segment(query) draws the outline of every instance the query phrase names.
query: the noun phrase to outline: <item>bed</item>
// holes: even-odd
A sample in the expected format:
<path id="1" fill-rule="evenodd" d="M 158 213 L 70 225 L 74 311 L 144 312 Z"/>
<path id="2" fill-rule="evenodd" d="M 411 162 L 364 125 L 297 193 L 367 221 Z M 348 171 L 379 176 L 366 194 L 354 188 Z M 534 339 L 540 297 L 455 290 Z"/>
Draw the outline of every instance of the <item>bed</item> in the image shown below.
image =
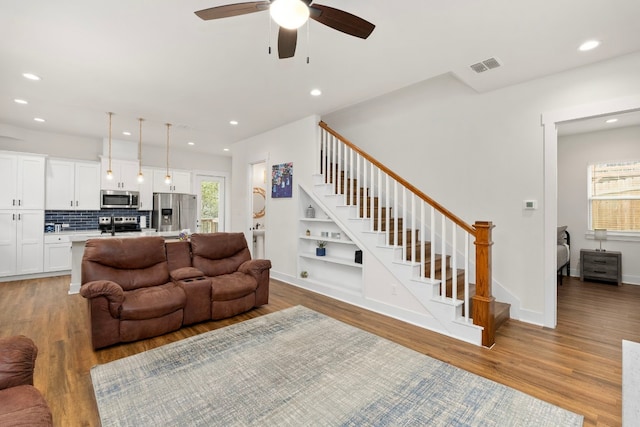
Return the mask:
<path id="1" fill-rule="evenodd" d="M 562 285 L 563 270 L 566 266 L 566 275 L 569 276 L 570 272 L 570 235 L 567 230 L 567 226 L 561 226 L 557 228 L 557 268 L 558 284 Z"/>

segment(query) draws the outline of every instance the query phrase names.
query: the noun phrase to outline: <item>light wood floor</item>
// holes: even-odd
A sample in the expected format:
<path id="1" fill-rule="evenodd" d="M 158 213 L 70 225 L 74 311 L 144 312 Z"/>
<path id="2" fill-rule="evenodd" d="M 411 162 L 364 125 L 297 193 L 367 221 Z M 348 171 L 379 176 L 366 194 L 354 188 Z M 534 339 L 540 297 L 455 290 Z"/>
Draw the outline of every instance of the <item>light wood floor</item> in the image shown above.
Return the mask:
<path id="1" fill-rule="evenodd" d="M 34 384 L 44 393 L 51 408 L 56 426 L 98 426 L 99 420 L 89 373 L 91 366 L 111 361 L 200 333 L 300 304 L 379 335 L 433 357 L 504 384 L 567 409 L 584 415 L 586 426 L 621 426 L 621 339 L 640 341 L 640 286 L 624 285 L 620 287 L 605 284 L 583 283 L 576 279 L 566 279 L 558 291 L 558 328 L 549 329 L 511 320 L 498 331 L 495 345 L 491 350 L 467 344 L 276 281 L 272 281 L 269 305 L 231 319 L 200 324 L 160 337 L 135 343 L 119 345 L 93 352 L 90 342 L 87 301 L 79 295 L 67 295 L 69 276 L 0 283 L 0 336 L 23 334 L 32 338 L 39 348 Z"/>

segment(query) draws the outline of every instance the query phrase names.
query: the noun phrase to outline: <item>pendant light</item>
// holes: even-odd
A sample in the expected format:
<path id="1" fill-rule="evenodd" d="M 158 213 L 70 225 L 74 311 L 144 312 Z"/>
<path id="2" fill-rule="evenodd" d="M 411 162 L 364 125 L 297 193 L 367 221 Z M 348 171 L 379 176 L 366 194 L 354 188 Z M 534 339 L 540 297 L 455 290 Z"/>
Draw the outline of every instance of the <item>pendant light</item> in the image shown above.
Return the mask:
<path id="1" fill-rule="evenodd" d="M 139 168 L 139 172 L 137 178 L 138 183 L 142 183 L 144 180 L 144 178 L 141 167 L 142 161 L 142 123 L 144 120 L 143 118 L 139 118 L 139 141 L 138 148 Z"/>
<path id="2" fill-rule="evenodd" d="M 165 184 L 170 185 L 171 183 L 171 177 L 169 173 L 169 146 L 170 142 L 169 137 L 171 124 L 170 123 L 166 123 L 167 131 L 166 153 L 166 169 Z"/>
<path id="3" fill-rule="evenodd" d="M 108 146 L 109 146 L 108 169 L 106 173 L 106 175 L 107 179 L 111 180 L 113 179 L 112 166 L 112 119 L 113 113 L 108 111 L 109 121 Z"/>

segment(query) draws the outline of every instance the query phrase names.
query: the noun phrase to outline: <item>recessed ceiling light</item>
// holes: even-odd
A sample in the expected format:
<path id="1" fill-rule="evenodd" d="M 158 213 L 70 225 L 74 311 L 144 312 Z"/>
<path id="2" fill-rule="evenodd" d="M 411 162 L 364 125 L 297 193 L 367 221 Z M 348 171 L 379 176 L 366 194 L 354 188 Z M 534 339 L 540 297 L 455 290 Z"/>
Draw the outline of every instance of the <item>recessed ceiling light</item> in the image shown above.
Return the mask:
<path id="1" fill-rule="evenodd" d="M 226 152 L 230 151 L 229 148 L 225 148 L 222 150 Z"/>
<path id="2" fill-rule="evenodd" d="M 232 120 L 228 123 L 231 123 L 229 124 L 235 126 L 239 124 L 239 122 L 235 120 Z"/>
<path id="3" fill-rule="evenodd" d="M 123 131 L 122 134 L 126 136 L 131 136 L 131 132 L 127 131 Z"/>
<path id="4" fill-rule="evenodd" d="M 606 123 L 614 123 L 618 121 L 618 119 L 616 118 L 612 118 L 607 120 L 606 119 Z"/>
<path id="5" fill-rule="evenodd" d="M 23 73 L 23 77 L 24 77 L 31 80 L 38 81 L 42 79 L 38 76 L 34 74 L 30 73 Z"/>
<path id="6" fill-rule="evenodd" d="M 15 104 L 16 103 L 25 105 L 29 103 L 25 100 L 21 99 L 14 99 Z"/>
<path id="7" fill-rule="evenodd" d="M 600 45 L 600 41 L 596 40 L 590 40 L 583 43 L 579 46 L 579 51 L 588 51 L 594 49 Z"/>
<path id="8" fill-rule="evenodd" d="M 45 119 L 44 119 L 37 117 L 33 119 L 35 120 L 33 121 L 40 122 L 45 122 Z"/>
<path id="9" fill-rule="evenodd" d="M 310 92 L 311 95 L 314 96 L 318 96 L 322 95 L 322 91 L 319 89 L 312 89 Z"/>
<path id="10" fill-rule="evenodd" d="M 195 144 L 195 143 L 191 141 L 190 141 L 186 143 L 189 145 L 192 146 L 196 145 Z"/>

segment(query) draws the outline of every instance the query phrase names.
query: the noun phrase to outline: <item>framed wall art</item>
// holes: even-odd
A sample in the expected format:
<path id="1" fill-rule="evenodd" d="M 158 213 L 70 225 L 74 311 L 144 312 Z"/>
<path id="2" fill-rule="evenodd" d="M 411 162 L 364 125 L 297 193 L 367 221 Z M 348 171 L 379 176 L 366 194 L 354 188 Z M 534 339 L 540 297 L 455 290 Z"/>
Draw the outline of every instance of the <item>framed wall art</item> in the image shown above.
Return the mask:
<path id="1" fill-rule="evenodd" d="M 293 162 L 285 163 L 272 166 L 272 182 L 271 187 L 272 189 L 271 194 L 272 198 L 292 198 L 293 178 Z"/>

